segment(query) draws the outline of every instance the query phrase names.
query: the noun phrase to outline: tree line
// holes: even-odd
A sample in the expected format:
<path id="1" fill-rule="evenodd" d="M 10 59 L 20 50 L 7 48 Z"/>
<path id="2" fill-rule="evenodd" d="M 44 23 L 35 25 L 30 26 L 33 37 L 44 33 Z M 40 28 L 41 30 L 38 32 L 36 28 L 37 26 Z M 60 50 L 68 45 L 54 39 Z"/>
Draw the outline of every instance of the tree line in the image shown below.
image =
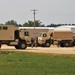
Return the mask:
<path id="1" fill-rule="evenodd" d="M 6 22 L 5 21 L 5 25 L 15 25 L 21 27 L 34 27 L 34 21 L 30 21 L 30 19 L 27 23 L 26 21 L 22 26 L 22 24 L 18 24 L 15 20 L 10 20 Z M 35 23 L 35 27 L 55 27 L 65 25 L 70 25 L 75 26 L 75 24 L 52 24 L 54 23 L 47 25 L 41 24 L 43 23 L 39 20 L 36 20 Z"/>
<path id="2" fill-rule="evenodd" d="M 18 23 L 14 20 L 10 20 L 10 21 L 5 22 L 5 25 L 15 25 L 21 27 L 34 27 L 34 21 L 30 21 L 29 19 L 29 21 L 24 23 L 23 25 L 21 24 L 16 24 Z M 42 24 L 43 23 L 39 20 L 36 20 L 35 23 L 35 27 L 44 27 L 46 25 Z"/>

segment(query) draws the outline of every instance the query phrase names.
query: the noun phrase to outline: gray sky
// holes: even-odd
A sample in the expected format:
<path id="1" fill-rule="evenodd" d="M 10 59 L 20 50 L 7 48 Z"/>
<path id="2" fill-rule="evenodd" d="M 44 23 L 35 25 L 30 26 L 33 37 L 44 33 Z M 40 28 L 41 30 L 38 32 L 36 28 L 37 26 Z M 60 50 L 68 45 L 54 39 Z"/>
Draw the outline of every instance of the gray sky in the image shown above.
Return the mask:
<path id="1" fill-rule="evenodd" d="M 28 21 L 29 20 L 33 20 L 33 12 L 30 10 L 37 9 L 38 11 L 36 13 L 36 20 L 40 20 L 42 23 L 43 24 L 48 25 L 52 23 L 58 24 L 60 23 L 64 24 L 65 23 L 69 24 L 70 22 L 70 24 L 74 23 L 75 25 L 75 0 L 0 0 L 0 23 L 4 23 L 9 20 L 13 20 L 12 19 L 16 21 L 17 21 L 18 24 L 22 24 Z"/>

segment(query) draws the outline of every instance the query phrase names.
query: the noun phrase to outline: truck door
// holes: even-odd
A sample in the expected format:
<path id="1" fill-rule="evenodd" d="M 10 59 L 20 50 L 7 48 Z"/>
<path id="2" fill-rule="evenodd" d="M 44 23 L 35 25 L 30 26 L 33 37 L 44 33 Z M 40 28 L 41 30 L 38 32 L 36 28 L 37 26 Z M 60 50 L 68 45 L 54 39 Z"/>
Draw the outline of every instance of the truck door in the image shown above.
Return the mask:
<path id="1" fill-rule="evenodd" d="M 47 36 L 48 35 L 44 33 L 40 33 L 39 38 L 38 36 L 38 41 L 42 41 L 46 40 Z"/>
<path id="2" fill-rule="evenodd" d="M 15 32 L 15 39 L 18 39 L 19 37 L 19 31 L 17 29 Z"/>
<path id="3" fill-rule="evenodd" d="M 43 34 L 43 40 L 46 40 L 47 38 L 47 34 Z"/>
<path id="4" fill-rule="evenodd" d="M 30 42 L 31 44 L 31 39 L 29 35 L 29 32 L 27 31 L 24 32 L 25 39 L 29 45 Z"/>

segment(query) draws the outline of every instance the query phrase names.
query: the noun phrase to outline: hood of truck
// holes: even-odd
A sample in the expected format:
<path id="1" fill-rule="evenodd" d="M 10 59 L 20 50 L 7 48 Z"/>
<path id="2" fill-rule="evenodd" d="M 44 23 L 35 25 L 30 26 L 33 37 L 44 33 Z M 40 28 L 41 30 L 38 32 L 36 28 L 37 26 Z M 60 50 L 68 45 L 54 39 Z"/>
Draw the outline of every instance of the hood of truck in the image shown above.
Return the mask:
<path id="1" fill-rule="evenodd" d="M 43 39 L 42 38 L 42 37 L 38 37 L 38 41 Z"/>
<path id="2" fill-rule="evenodd" d="M 47 38 L 39 37 L 38 38 L 38 43 L 41 44 L 45 43 L 46 39 Z"/>

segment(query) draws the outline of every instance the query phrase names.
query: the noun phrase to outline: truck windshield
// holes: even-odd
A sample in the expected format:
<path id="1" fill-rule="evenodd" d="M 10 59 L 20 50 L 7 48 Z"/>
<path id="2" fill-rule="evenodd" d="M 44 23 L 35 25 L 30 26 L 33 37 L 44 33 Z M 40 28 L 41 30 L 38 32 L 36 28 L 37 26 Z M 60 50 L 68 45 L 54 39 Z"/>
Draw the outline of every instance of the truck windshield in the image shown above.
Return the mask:
<path id="1" fill-rule="evenodd" d="M 39 37 L 42 37 L 42 33 L 41 34 L 40 32 Z"/>
<path id="2" fill-rule="evenodd" d="M 24 32 L 25 37 L 26 36 L 29 36 L 29 32 Z"/>

